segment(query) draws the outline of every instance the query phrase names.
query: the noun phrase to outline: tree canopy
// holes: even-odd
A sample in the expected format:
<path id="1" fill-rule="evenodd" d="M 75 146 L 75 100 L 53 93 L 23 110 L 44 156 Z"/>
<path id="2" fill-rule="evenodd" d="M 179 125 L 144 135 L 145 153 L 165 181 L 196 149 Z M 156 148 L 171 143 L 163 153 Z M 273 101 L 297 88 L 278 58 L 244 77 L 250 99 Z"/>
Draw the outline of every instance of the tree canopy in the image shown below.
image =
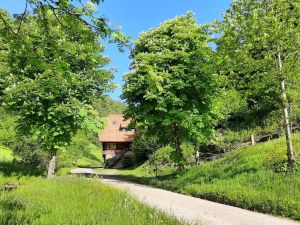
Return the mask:
<path id="1" fill-rule="evenodd" d="M 110 82 L 112 75 L 111 71 L 102 68 L 110 61 L 101 55 L 105 47 L 99 43 L 99 36 L 83 23 L 79 23 L 72 19 L 72 15 L 66 14 L 56 14 L 48 7 L 41 6 L 36 8 L 33 15 L 27 15 L 23 22 L 22 28 L 16 39 L 4 24 L 0 22 L 2 37 L 7 45 L 5 51 L 8 57 L 4 60 L 8 65 L 1 75 L 1 88 L 4 92 L 3 100 L 6 107 L 18 115 L 18 132 L 32 134 L 54 157 L 56 150 L 70 142 L 72 136 L 77 130 L 85 128 L 94 129 L 99 128 L 99 119 L 95 120 L 97 113 L 92 106 L 94 99 L 101 98 L 112 86 Z M 12 29 L 17 29 L 20 18 L 12 20 L 7 16 L 6 20 Z M 65 28 L 63 24 L 69 25 Z"/>
<path id="2" fill-rule="evenodd" d="M 201 142 L 207 141 L 213 132 L 214 117 L 212 108 L 215 90 L 214 63 L 212 56 L 213 52 L 208 43 L 209 37 L 205 31 L 205 27 L 199 26 L 191 13 L 187 14 L 165 22 L 158 27 L 150 30 L 140 35 L 131 54 L 132 60 L 131 66 L 132 72 L 125 75 L 125 81 L 123 97 L 126 101 L 128 105 L 126 115 L 133 118 L 133 122 L 137 128 L 150 129 L 154 132 L 161 132 L 161 135 L 168 136 L 171 143 L 175 144 L 178 156 L 181 156 L 180 141 L 195 139 Z"/>
<path id="3" fill-rule="evenodd" d="M 217 51 L 221 58 L 222 65 L 221 73 L 230 78 L 229 84 L 233 86 L 243 95 L 247 102 L 250 109 L 253 108 L 256 115 L 260 115 L 268 116 L 270 112 L 282 108 L 287 139 L 289 164 L 291 164 L 292 158 L 292 145 L 290 137 L 291 132 L 288 112 L 291 104 L 291 98 L 287 97 L 286 84 L 292 87 L 292 82 L 300 82 L 292 78 L 296 68 L 296 64 L 299 60 L 300 33 L 299 18 L 300 13 L 299 0 L 294 1 L 278 0 L 266 0 L 262 1 L 252 0 L 238 0 L 233 2 L 231 7 L 224 15 L 224 20 L 218 23 L 218 31 L 221 37 L 216 40 L 218 46 Z"/>

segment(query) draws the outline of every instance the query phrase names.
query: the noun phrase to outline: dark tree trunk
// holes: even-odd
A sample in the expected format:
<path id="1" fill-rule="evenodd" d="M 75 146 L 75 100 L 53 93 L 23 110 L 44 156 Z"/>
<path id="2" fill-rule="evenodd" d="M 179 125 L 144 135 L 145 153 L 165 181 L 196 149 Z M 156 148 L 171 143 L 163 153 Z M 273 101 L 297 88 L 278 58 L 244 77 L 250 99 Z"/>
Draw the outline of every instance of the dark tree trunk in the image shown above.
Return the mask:
<path id="1" fill-rule="evenodd" d="M 180 146 L 179 131 L 180 130 L 177 124 L 173 124 L 172 128 L 173 130 L 173 134 L 175 146 L 175 148 L 177 156 L 181 157 L 182 156 L 182 152 Z"/>
<path id="2" fill-rule="evenodd" d="M 285 80 L 282 73 L 283 68 L 281 56 L 279 50 L 278 55 L 278 63 L 281 79 L 281 88 L 282 100 L 282 104 L 284 120 L 285 131 L 287 150 L 287 157 L 288 159 L 287 164 L 289 169 L 291 169 L 293 165 L 293 149 L 291 133 L 291 127 L 289 121 L 288 103 L 286 90 L 285 85 Z"/>
<path id="3" fill-rule="evenodd" d="M 52 150 L 50 153 L 50 158 L 48 166 L 48 174 L 47 178 L 50 178 L 54 176 L 55 175 L 56 163 L 56 150 Z"/>

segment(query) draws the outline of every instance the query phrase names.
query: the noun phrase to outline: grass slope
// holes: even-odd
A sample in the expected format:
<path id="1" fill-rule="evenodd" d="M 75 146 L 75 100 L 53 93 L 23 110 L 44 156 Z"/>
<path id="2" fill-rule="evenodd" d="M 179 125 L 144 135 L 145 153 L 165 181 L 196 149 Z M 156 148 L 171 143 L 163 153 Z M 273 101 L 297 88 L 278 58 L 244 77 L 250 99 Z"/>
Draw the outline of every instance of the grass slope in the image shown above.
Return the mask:
<path id="1" fill-rule="evenodd" d="M 199 197 L 248 209 L 276 215 L 289 217 L 300 221 L 300 171 L 291 173 L 284 172 L 286 163 L 285 150 L 285 142 L 283 138 L 281 139 L 238 150 L 222 158 L 183 170 L 183 171 L 156 179 L 147 177 L 143 172 L 143 166 L 131 171 L 120 171 L 119 173 L 127 176 L 137 181 L 150 184 L 158 187 Z M 300 135 L 294 136 L 294 146 L 296 151 L 297 163 L 299 164 Z"/>
<path id="2" fill-rule="evenodd" d="M 126 225 L 139 224 L 181 224 L 172 218 L 166 216 L 162 213 L 139 202 L 124 192 L 119 191 L 107 185 L 105 185 L 97 180 L 73 177 L 60 177 L 58 178 L 49 180 L 38 178 L 14 191 L 1 195 L 0 200 L 0 224 L 30 224 L 34 225 L 71 224 L 91 225 L 96 224 Z"/>

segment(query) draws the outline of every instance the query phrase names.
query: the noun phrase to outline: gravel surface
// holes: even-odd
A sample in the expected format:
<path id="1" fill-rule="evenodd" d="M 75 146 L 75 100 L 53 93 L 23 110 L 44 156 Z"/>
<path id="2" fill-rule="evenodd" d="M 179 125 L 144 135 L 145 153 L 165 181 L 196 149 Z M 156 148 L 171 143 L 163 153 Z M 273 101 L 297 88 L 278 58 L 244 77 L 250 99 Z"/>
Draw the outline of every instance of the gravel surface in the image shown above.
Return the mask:
<path id="1" fill-rule="evenodd" d="M 151 206 L 159 209 L 170 215 L 183 220 L 191 224 L 216 225 L 300 225 L 299 222 L 255 212 L 209 201 L 172 192 L 143 185 L 133 183 L 122 180 L 112 174 L 107 175 L 103 175 L 103 182 L 104 182 L 120 189 L 127 190 L 132 195 L 136 197 L 141 201 Z M 89 174 L 93 172 L 91 169 L 78 169 L 74 171 L 78 173 Z"/>

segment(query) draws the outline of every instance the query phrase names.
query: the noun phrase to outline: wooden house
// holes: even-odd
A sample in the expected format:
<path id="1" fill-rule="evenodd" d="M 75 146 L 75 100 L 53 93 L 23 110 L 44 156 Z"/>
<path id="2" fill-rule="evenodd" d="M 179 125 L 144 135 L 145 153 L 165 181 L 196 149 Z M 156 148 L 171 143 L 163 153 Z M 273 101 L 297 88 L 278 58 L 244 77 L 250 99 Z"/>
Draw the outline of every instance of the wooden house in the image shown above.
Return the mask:
<path id="1" fill-rule="evenodd" d="M 106 118 L 107 122 L 106 126 L 103 131 L 100 135 L 99 138 L 100 142 L 102 142 L 103 152 L 103 156 L 105 160 L 112 158 L 115 156 L 119 155 L 123 155 L 127 152 L 130 151 L 131 144 L 133 139 L 135 135 L 135 129 L 128 129 L 128 126 L 130 122 L 130 120 L 125 120 L 123 116 L 124 115 L 110 115 Z"/>

